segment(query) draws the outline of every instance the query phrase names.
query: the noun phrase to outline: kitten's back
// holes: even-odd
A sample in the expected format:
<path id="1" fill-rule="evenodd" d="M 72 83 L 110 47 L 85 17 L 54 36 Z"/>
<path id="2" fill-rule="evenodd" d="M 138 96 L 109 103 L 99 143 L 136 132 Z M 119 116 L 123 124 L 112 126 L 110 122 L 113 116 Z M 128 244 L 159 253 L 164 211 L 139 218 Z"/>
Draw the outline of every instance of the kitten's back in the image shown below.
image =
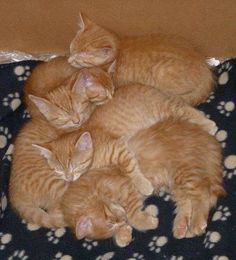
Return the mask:
<path id="1" fill-rule="evenodd" d="M 120 43 L 120 51 L 117 59 L 116 70 L 114 77 L 116 85 L 120 86 L 132 83 L 137 83 L 150 85 L 168 94 L 181 96 L 187 103 L 194 105 L 204 101 L 213 88 L 213 75 L 208 66 L 203 55 L 183 39 L 171 36 L 156 34 L 157 35 L 124 38 Z"/>
<path id="2" fill-rule="evenodd" d="M 10 179 L 9 192 L 10 200 L 13 207 L 19 214 L 23 218 L 28 222 L 30 222 L 47 227 L 60 226 L 64 223 L 59 213 L 55 212 L 49 215 L 50 210 L 53 210 L 55 204 L 59 196 L 63 194 L 67 186 L 64 181 L 57 178 L 54 173 L 49 167 L 46 161 L 32 145 L 33 144 L 38 144 L 48 142 L 57 137 L 58 137 L 58 133 L 45 121 L 41 119 L 33 119 L 24 125 L 17 137 L 15 143 Z M 48 209 L 48 214 L 43 210 Z"/>

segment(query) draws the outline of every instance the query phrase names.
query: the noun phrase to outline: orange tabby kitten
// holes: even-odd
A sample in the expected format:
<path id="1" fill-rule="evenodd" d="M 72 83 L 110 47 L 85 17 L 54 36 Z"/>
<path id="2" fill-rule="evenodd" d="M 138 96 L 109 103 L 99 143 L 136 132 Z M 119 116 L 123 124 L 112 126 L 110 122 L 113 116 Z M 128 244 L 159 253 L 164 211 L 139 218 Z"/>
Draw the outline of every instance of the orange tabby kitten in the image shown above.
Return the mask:
<path id="1" fill-rule="evenodd" d="M 133 153 L 127 145 L 127 139 L 141 129 L 149 127 L 155 123 L 171 116 L 180 117 L 194 123 L 201 125 L 203 129 L 209 132 L 215 131 L 215 123 L 203 116 L 200 112 L 178 99 L 168 97 L 159 92 L 157 89 L 142 85 L 132 85 L 117 90 L 112 100 L 104 105 L 97 108 L 92 115 L 87 123 L 82 126 L 81 130 L 66 134 L 51 142 L 42 146 L 37 146 L 42 155 L 46 158 L 49 164 L 55 171 L 59 171 L 70 180 L 76 180 L 81 176 L 83 167 L 78 160 L 77 167 L 71 168 L 67 166 L 71 163 L 70 156 L 77 152 L 75 144 L 82 132 L 89 132 L 92 137 L 94 150 L 91 168 L 97 168 L 111 165 L 118 165 L 122 170 L 128 174 L 140 192 L 147 195 L 151 194 L 153 190 L 151 184 L 143 175 L 140 170 L 136 159 Z"/>
<path id="2" fill-rule="evenodd" d="M 75 232 L 77 239 L 81 239 L 85 237 L 91 239 L 103 239 L 111 237 L 114 237 L 117 244 L 122 247 L 127 246 L 132 239 L 132 226 L 141 231 L 147 230 L 156 229 L 158 225 L 157 212 L 156 206 L 150 205 L 143 211 L 143 199 L 141 195 L 127 177 L 121 174 L 119 170 L 115 168 L 91 169 L 87 174 L 83 175 L 80 180 L 73 182 L 68 189 L 63 198 L 61 203 L 61 207 L 66 222 Z"/>
<path id="3" fill-rule="evenodd" d="M 68 63 L 67 65 L 64 57 L 53 60 L 47 63 L 41 64 L 34 70 L 32 75 L 25 85 L 25 99 L 27 107 L 32 116 L 45 116 L 46 118 L 54 127 L 65 130 L 77 128 L 87 120 L 97 105 L 104 104 L 107 100 L 111 98 L 114 92 L 114 87 L 109 74 L 101 69 L 97 68 L 84 69 L 75 71 Z"/>
<path id="4" fill-rule="evenodd" d="M 117 59 L 114 77 L 115 85 L 120 86 L 132 83 L 146 84 L 157 88 L 167 94 L 180 96 L 189 104 L 196 105 L 204 101 L 213 89 L 213 76 L 206 62 L 204 57 L 185 41 L 176 37 L 172 37 L 159 34 L 155 35 L 147 36 L 132 37 L 120 39 L 113 33 L 101 27 L 84 16 L 80 15 L 79 26 L 79 30 L 70 45 L 70 57 L 68 61 L 74 66 L 79 68 L 84 67 L 98 66 L 109 63 Z"/>
<path id="5" fill-rule="evenodd" d="M 39 144 L 47 142 L 58 137 L 58 134 L 54 128 L 48 124 L 47 120 L 36 118 L 38 119 L 33 119 L 25 124 L 18 135 L 15 142 L 13 158 L 10 178 L 9 193 L 10 200 L 13 207 L 19 214 L 23 218 L 28 222 L 34 223 L 46 227 L 51 227 L 64 226 L 65 224 L 62 216 L 55 206 L 67 188 L 69 183 L 63 180 L 64 177 L 59 174 L 61 173 L 52 171 L 48 165 L 32 144 L 35 143 Z M 71 159 L 76 160 L 86 161 L 87 164 L 83 164 L 85 172 L 89 166 L 92 150 L 84 150 L 84 143 L 86 143 L 87 135 L 85 134 L 79 138 L 77 143 L 80 154 L 79 158 L 75 156 Z"/>
<path id="6" fill-rule="evenodd" d="M 176 238 L 180 238 L 199 235 L 205 231 L 210 208 L 216 204 L 218 197 L 224 194 L 223 181 L 221 165 L 221 147 L 214 137 L 209 135 L 198 126 L 185 121 L 170 119 L 154 125 L 148 129 L 142 130 L 129 140 L 129 145 L 136 153 L 143 174 L 150 180 L 157 191 L 164 189 L 170 192 L 176 205 L 176 214 L 173 226 L 173 233 Z M 145 230 L 155 228 L 157 221 L 155 217 L 155 206 L 151 205 L 147 211 L 141 211 L 143 198 L 137 191 L 128 178 L 115 169 L 107 169 L 93 170 L 82 176 L 79 181 L 72 183 L 63 196 L 61 207 L 66 223 L 73 228 L 77 238 L 102 239 L 113 236 L 119 246 L 126 246 L 131 240 L 131 232 L 130 225 L 139 230 Z"/>

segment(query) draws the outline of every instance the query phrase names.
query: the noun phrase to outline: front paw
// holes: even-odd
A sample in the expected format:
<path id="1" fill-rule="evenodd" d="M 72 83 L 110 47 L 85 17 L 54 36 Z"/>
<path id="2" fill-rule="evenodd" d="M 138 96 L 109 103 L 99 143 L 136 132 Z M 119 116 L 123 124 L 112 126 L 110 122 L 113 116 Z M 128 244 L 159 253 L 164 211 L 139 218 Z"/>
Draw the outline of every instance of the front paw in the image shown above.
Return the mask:
<path id="1" fill-rule="evenodd" d="M 211 135 L 214 136 L 216 133 L 218 129 L 217 125 L 216 124 L 213 120 L 207 119 L 206 120 L 204 126 L 205 130 Z"/>
<path id="2" fill-rule="evenodd" d="M 152 185 L 150 181 L 145 178 L 143 178 L 140 182 L 136 184 L 137 187 L 140 193 L 146 196 L 147 196 L 151 195 L 154 191 L 153 185 Z"/>
<path id="3" fill-rule="evenodd" d="M 151 216 L 156 217 L 157 217 L 158 213 L 158 209 L 157 206 L 156 206 L 152 204 L 150 205 L 149 205 L 145 208 L 145 212 Z"/>
<path id="4" fill-rule="evenodd" d="M 115 235 L 114 240 L 115 238 L 115 244 L 116 242 L 117 246 L 121 247 L 125 247 L 129 245 L 132 240 L 132 227 L 128 225 L 123 225 L 125 226 L 120 227 L 116 234 Z"/>

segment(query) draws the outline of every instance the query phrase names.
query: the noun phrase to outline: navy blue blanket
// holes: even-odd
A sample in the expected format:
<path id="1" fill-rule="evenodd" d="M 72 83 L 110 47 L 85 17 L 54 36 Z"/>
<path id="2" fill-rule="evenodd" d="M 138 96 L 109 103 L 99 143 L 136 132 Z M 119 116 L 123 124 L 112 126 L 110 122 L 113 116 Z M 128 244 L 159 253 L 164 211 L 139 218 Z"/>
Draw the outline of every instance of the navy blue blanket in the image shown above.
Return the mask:
<path id="1" fill-rule="evenodd" d="M 104 260 L 113 259 L 134 259 L 138 260 L 153 259 L 168 259 L 172 260 L 195 259 L 203 260 L 207 259 L 218 260 L 236 259 L 236 107 L 236 59 L 232 59 L 220 65 L 217 69 L 218 85 L 215 92 L 211 94 L 207 102 L 199 107 L 205 114 L 216 122 L 219 128 L 216 136 L 224 149 L 224 177 L 225 185 L 228 195 L 218 201 L 217 207 L 211 212 L 206 233 L 200 237 L 178 240 L 174 239 L 171 232 L 174 206 L 168 194 L 161 193 L 148 199 L 146 203 L 155 203 L 159 209 L 160 224 L 157 230 L 142 233 L 134 231 L 133 240 L 127 248 L 117 248 L 111 239 L 103 241 L 75 240 L 72 233 L 67 229 L 50 230 L 26 223 L 13 212 L 8 201 L 8 185 L 14 138 L 23 122 L 29 117 L 21 101 L 23 84 L 29 75 L 31 70 L 38 62 L 34 61 L 27 61 L 0 66 L 0 187 L 0 260 L 4 259 L 60 260 L 79 259 L 83 260 L 90 259 Z"/>

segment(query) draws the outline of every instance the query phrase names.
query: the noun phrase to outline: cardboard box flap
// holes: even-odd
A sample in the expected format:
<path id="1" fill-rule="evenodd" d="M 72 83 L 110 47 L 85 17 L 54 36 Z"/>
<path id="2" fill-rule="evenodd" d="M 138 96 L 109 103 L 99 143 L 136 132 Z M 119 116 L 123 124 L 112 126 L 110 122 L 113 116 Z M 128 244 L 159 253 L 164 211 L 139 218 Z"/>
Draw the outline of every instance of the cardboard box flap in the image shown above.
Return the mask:
<path id="1" fill-rule="evenodd" d="M 0 29 L 1 35 L 0 46 L 0 50 L 16 50 L 33 53 L 58 52 L 64 52 L 68 51 L 69 44 L 76 32 L 77 28 L 76 23 L 79 11 L 82 11 L 99 24 L 112 30 L 121 35 L 138 35 L 148 33 L 155 33 L 162 32 L 170 34 L 174 34 L 182 36 L 189 40 L 207 55 L 215 57 L 236 56 L 236 2 L 233 0 L 223 0 L 225 1 L 212 0 L 208 1 L 204 0 L 193 1 L 183 0 L 167 0 L 163 1 L 159 0 L 101 0 L 97 1 L 87 0 L 29 0 L 15 0 L 7 1 L 1 0 L 0 16 L 1 18 Z"/>

